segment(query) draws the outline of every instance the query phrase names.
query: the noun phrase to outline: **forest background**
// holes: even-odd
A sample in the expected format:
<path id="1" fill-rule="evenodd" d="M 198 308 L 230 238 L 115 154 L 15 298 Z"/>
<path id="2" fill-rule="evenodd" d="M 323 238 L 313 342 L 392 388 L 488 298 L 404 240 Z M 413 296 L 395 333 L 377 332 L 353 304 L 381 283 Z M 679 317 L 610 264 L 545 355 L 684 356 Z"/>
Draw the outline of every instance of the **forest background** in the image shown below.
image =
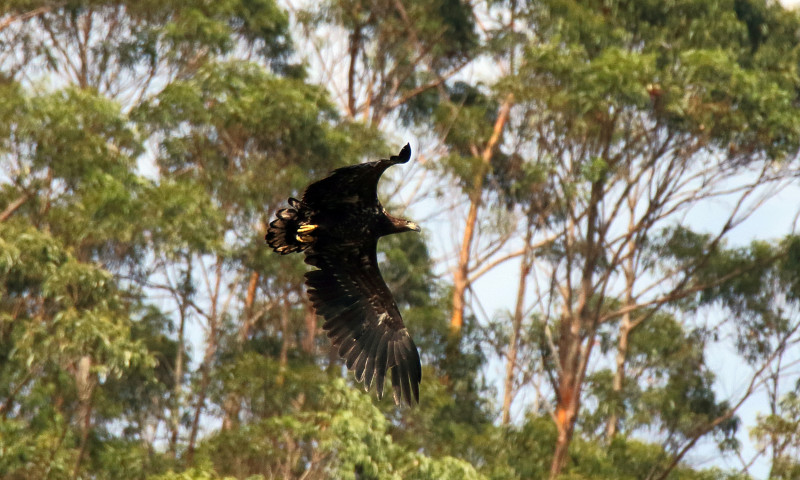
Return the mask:
<path id="1" fill-rule="evenodd" d="M 505 0 L 331 0 L 320 3 L 285 0 L 5 0 L 0 7 L 0 479 L 215 479 L 219 478 L 354 479 L 800 479 L 800 240 L 797 236 L 800 129 L 800 15 L 762 0 Z M 302 258 L 276 256 L 262 241 L 271 214 L 306 185 L 338 166 L 387 157 L 411 139 L 414 163 L 391 170 L 380 186 L 387 208 L 422 224 L 423 234 L 388 237 L 379 243 L 381 268 L 423 356 L 421 404 L 411 410 L 364 393 L 343 370 L 304 295 Z"/>

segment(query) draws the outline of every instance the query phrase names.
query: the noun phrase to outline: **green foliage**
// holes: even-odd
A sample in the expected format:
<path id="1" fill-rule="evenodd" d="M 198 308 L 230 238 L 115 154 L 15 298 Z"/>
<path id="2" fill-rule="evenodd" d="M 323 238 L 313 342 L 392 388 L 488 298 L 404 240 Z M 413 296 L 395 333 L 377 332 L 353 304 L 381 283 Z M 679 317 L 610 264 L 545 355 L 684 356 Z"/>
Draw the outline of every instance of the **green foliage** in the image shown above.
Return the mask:
<path id="1" fill-rule="evenodd" d="M 775 48 L 785 40 L 787 30 L 796 31 L 798 14 L 753 1 L 606 2 L 599 8 L 580 5 L 576 2 L 555 0 L 531 11 L 546 41 L 531 45 L 526 53 L 526 62 L 515 84 L 525 87 L 518 94 L 545 100 L 546 107 L 561 117 L 563 134 L 578 135 L 594 131 L 623 110 L 650 111 L 678 131 L 702 134 L 721 147 L 763 152 L 779 158 L 798 147 L 798 124 L 792 112 L 798 78 L 793 50 L 782 58 L 775 56 Z"/>
<path id="2" fill-rule="evenodd" d="M 750 431 L 750 435 L 759 442 L 760 446 L 771 450 L 774 459 L 769 477 L 782 480 L 796 477 L 800 471 L 800 464 L 797 460 L 800 449 L 800 397 L 795 390 L 787 394 L 775 405 L 771 414 L 759 416 L 757 425 Z"/>
<path id="3" fill-rule="evenodd" d="M 172 471 L 159 475 L 149 476 L 147 480 L 232 480 L 236 477 L 222 477 L 216 474 L 211 467 L 207 465 L 204 465 L 200 467 L 194 467 L 181 472 L 176 472 Z M 263 480 L 264 476 L 259 475 L 246 477 L 246 480 Z"/>
<path id="4" fill-rule="evenodd" d="M 707 335 L 700 331 L 687 332 L 675 318 L 666 314 L 657 314 L 631 331 L 626 369 L 631 373 L 622 392 L 616 392 L 611 389 L 613 372 L 606 370 L 601 370 L 590 375 L 588 382 L 591 395 L 595 397 L 599 406 L 581 420 L 581 425 L 587 431 L 600 431 L 605 427 L 609 417 L 613 414 L 619 419 L 621 431 L 632 433 L 640 430 L 659 431 L 672 441 L 667 444 L 667 448 L 673 448 L 727 412 L 728 406 L 727 402 L 717 400 L 714 390 L 715 375 L 705 367 L 704 349 Z M 712 429 L 718 441 L 729 447 L 735 445 L 734 436 L 739 425 L 738 418 L 734 417 L 721 423 Z"/>
<path id="5" fill-rule="evenodd" d="M 141 144 L 116 103 L 91 91 L 68 88 L 54 93 L 28 97 L 23 95 L 11 103 L 16 108 L 0 119 L 4 128 L 13 133 L 4 147 L 17 166 L 11 178 L 19 190 L 4 184 L 2 195 L 10 201 L 23 192 L 33 197 L 22 208 L 37 226 L 49 228 L 55 235 L 77 248 L 76 255 L 80 258 L 96 258 L 104 262 L 120 261 L 122 257 L 136 253 L 143 240 L 141 232 L 127 220 L 142 213 L 141 193 L 145 183 L 133 175 L 135 157 L 142 152 Z M 15 96 L 20 93 L 11 89 L 1 94 Z M 72 222 L 62 222 L 68 216 Z"/>
<path id="6" fill-rule="evenodd" d="M 402 14 L 391 1 L 365 2 L 360 0 L 326 2 L 316 17 L 309 15 L 308 20 L 337 22 L 348 28 L 362 28 L 363 43 L 381 45 L 381 52 L 386 58 L 375 58 L 369 60 L 378 64 L 391 61 L 410 66 L 416 48 L 420 48 L 435 60 L 434 66 L 436 70 L 444 69 L 469 56 L 477 46 L 477 37 L 471 9 L 468 3 L 458 0 L 437 0 L 430 2 L 418 1 L 406 2 Z M 412 76 L 403 87 L 414 88 L 416 79 Z M 409 38 L 407 33 L 412 25 L 416 39 Z"/>
<path id="7" fill-rule="evenodd" d="M 20 69 L 31 63 L 42 62 L 51 70 L 66 74 L 83 87 L 91 87 L 114 94 L 125 88 L 123 81 L 132 76 L 139 87 L 148 85 L 152 79 L 153 69 L 165 63 L 179 70 L 196 68 L 199 59 L 228 54 L 238 47 L 244 48 L 276 70 L 286 72 L 295 69 L 286 62 L 291 50 L 288 16 L 273 0 L 228 0 L 213 2 L 198 0 L 176 2 L 151 0 L 121 1 L 95 0 L 73 0 L 63 5 L 41 0 L 5 3 L 0 12 L 25 18 L 26 13 L 43 9 L 42 25 L 27 24 L 28 28 L 0 37 L 0 47 L 19 49 L 20 56 L 8 63 L 11 70 Z M 90 17 L 108 27 L 107 31 L 88 31 L 88 36 L 83 66 L 76 69 L 72 49 L 66 47 L 78 40 L 72 33 L 86 25 L 83 21 Z"/>
<path id="8" fill-rule="evenodd" d="M 79 454 L 79 427 L 71 423 L 70 418 L 81 402 L 87 380 L 81 381 L 78 365 L 82 358 L 89 358 L 91 378 L 101 379 L 94 395 L 100 398 L 106 391 L 105 380 L 119 378 L 132 369 L 150 370 L 157 363 L 141 342 L 132 338 L 127 306 L 111 275 L 95 265 L 78 262 L 52 236 L 18 222 L 0 224 L 0 290 L 2 301 L 0 313 L 0 369 L 3 421 L 0 448 L 3 453 L 0 469 L 8 478 L 41 477 L 66 478 Z"/>
<path id="9" fill-rule="evenodd" d="M 193 207 L 186 203 L 199 201 L 194 192 L 204 192 L 216 208 L 218 226 L 206 225 L 187 226 L 197 234 L 181 231 L 179 237 L 186 239 L 203 236 L 203 231 L 217 231 L 216 241 L 221 241 L 220 235 L 225 231 L 244 238 L 237 238 L 239 244 L 253 240 L 249 230 L 255 220 L 262 218 L 266 210 L 273 210 L 285 201 L 285 196 L 302 188 L 310 175 L 320 175 L 335 167 L 351 162 L 367 149 L 375 146 L 372 133 L 351 125 L 336 125 L 336 115 L 320 89 L 297 80 L 274 76 L 254 63 L 238 61 L 205 64 L 192 78 L 169 83 L 155 98 L 139 107 L 132 115 L 144 123 L 150 132 L 161 137 L 158 165 L 165 180 L 160 187 L 168 189 L 162 194 L 167 202 L 186 195 L 186 199 L 164 208 L 182 217 L 196 209 L 214 210 L 211 206 Z M 209 215 L 199 212 L 190 219 L 176 218 L 174 222 L 198 221 Z M 363 143 L 353 142 L 352 135 L 363 135 Z M 212 245 L 203 246 L 198 242 L 199 251 L 207 251 Z"/>
<path id="10" fill-rule="evenodd" d="M 359 478 L 388 479 L 483 479 L 469 463 L 450 457 L 432 458 L 396 444 L 388 434 L 389 421 L 366 396 L 337 379 L 332 382 L 320 382 L 308 391 L 319 390 L 313 397 L 294 403 L 280 415 L 272 416 L 233 431 L 223 431 L 208 438 L 200 447 L 201 455 L 222 475 L 231 475 L 236 478 L 248 478 L 253 475 L 266 473 L 266 478 L 300 478 L 303 474 L 326 478 L 354 479 Z"/>

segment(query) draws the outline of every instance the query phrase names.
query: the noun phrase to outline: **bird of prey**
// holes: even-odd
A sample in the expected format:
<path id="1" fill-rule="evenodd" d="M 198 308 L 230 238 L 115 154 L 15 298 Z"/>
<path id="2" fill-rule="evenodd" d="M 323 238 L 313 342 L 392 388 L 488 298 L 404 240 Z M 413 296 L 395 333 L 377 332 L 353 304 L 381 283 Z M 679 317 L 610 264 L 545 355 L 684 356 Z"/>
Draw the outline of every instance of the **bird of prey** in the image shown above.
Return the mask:
<path id="1" fill-rule="evenodd" d="M 378 398 L 382 398 L 385 376 L 390 371 L 395 403 L 399 405 L 401 399 L 412 406 L 412 397 L 418 404 L 421 366 L 417 348 L 404 324 L 396 303 L 379 270 L 376 253 L 377 240 L 382 236 L 409 231 L 420 231 L 418 224 L 389 215 L 377 198 L 377 184 L 382 173 L 392 165 L 409 162 L 411 151 L 407 144 L 396 157 L 336 169 L 327 177 L 308 186 L 300 199 L 288 198 L 289 208 L 280 209 L 269 227 L 265 240 L 274 251 L 283 255 L 298 252 L 305 252 L 305 263 L 317 268 L 304 274 L 308 295 L 317 314 L 324 318 L 323 328 L 349 369 L 354 370 L 356 380 L 363 383 L 368 392 L 374 379 Z"/>

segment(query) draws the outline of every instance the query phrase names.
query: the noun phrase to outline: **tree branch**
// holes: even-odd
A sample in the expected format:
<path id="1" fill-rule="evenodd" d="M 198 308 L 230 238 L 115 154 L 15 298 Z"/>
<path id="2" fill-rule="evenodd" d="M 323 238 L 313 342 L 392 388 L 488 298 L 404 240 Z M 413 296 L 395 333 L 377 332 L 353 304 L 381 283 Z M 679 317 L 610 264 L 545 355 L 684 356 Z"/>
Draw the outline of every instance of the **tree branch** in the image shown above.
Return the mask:
<path id="1" fill-rule="evenodd" d="M 0 215 L 0 224 L 6 220 L 30 198 L 30 195 L 27 193 L 23 193 L 22 195 L 8 205 Z"/>
<path id="2" fill-rule="evenodd" d="M 48 12 L 54 8 L 61 6 L 61 4 L 52 5 L 44 6 L 22 13 L 14 15 L 10 15 L 1 21 L 0 22 L 0 32 L 9 27 L 13 23 L 17 21 L 24 21 Z"/>

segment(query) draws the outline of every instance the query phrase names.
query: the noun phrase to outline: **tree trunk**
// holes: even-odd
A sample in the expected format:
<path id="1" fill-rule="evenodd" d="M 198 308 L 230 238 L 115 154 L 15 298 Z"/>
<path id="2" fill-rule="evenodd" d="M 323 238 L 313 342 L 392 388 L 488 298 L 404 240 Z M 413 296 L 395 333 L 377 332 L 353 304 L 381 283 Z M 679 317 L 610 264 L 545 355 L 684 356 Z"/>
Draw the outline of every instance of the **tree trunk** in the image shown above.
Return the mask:
<path id="1" fill-rule="evenodd" d="M 593 277 L 603 244 L 602 239 L 603 232 L 599 224 L 599 206 L 603 193 L 603 182 L 601 178 L 593 183 L 586 218 L 586 232 L 584 240 L 576 243 L 574 217 L 570 219 L 565 247 L 568 265 L 574 260 L 583 257 L 579 295 L 573 307 L 570 286 L 566 286 L 567 293 L 563 308 L 559 337 L 557 345 L 560 368 L 556 388 L 556 407 L 555 418 L 558 434 L 549 479 L 555 480 L 566 464 L 567 456 L 581 402 L 581 391 L 588 363 L 595 340 L 600 300 L 595 298 L 593 302 L 594 293 Z"/>
<path id="2" fill-rule="evenodd" d="M 304 324 L 305 330 L 305 334 L 301 343 L 301 348 L 306 354 L 313 355 L 317 331 L 317 319 L 315 311 L 309 302 L 304 302 L 305 310 Z"/>
<path id="3" fill-rule="evenodd" d="M 23 193 L 20 197 L 10 203 L 9 204 L 0 215 L 0 222 L 4 222 L 6 220 L 20 207 L 29 199 L 29 195 L 27 193 Z"/>
<path id="4" fill-rule="evenodd" d="M 212 363 L 217 349 L 220 308 L 219 302 L 220 288 L 222 277 L 222 260 L 218 258 L 216 266 L 215 279 L 215 283 L 211 294 L 210 303 L 211 312 L 208 316 L 209 330 L 205 352 L 201 369 L 201 377 L 200 388 L 193 418 L 186 458 L 187 464 L 191 465 L 199 429 L 200 418 L 204 409 L 209 385 L 210 383 Z"/>
<path id="5" fill-rule="evenodd" d="M 210 358 L 214 354 L 208 355 L 209 349 L 207 347 L 207 358 L 209 358 L 209 362 L 204 361 L 201 371 L 201 379 L 200 388 L 191 427 L 189 442 L 187 449 L 186 461 L 187 465 L 191 465 L 199 429 L 199 424 L 205 404 L 208 387 L 210 383 Z"/>
<path id="6" fill-rule="evenodd" d="M 458 262 L 454 270 L 452 312 L 450 323 L 450 329 L 451 337 L 458 338 L 462 330 L 465 306 L 465 294 L 469 284 L 469 267 L 472 241 L 474 237 L 478 214 L 483 195 L 483 180 L 486 173 L 495 148 L 498 143 L 507 120 L 513 100 L 513 94 L 509 94 L 500 108 L 498 117 L 494 125 L 493 132 L 481 155 L 481 166 L 475 176 L 472 192 L 470 194 L 470 205 L 459 254 Z"/>
<path id="7" fill-rule="evenodd" d="M 356 97 L 355 93 L 356 71 L 356 66 L 361 43 L 361 25 L 356 25 L 353 31 L 350 35 L 349 42 L 349 52 L 350 62 L 348 70 L 347 103 L 348 116 L 353 119 L 356 114 Z"/>
<path id="8" fill-rule="evenodd" d="M 614 409 L 609 418 L 606 431 L 606 438 L 610 440 L 617 434 L 619 420 L 618 411 L 621 407 L 620 403 L 625 379 L 625 363 L 627 358 L 628 348 L 628 339 L 631 328 L 631 324 L 630 313 L 625 313 L 622 318 L 619 329 L 619 335 L 617 351 L 615 360 L 616 368 L 612 384 L 612 391 L 614 395 Z"/>
<path id="9" fill-rule="evenodd" d="M 182 384 L 184 363 L 183 353 L 185 347 L 184 342 L 186 315 L 186 300 L 184 298 L 180 307 L 176 357 L 173 378 L 174 383 L 172 405 L 170 416 L 170 448 L 173 458 L 177 458 L 177 445 L 179 433 L 180 419 L 180 411 L 182 406 L 183 396 Z"/>
<path id="10" fill-rule="evenodd" d="M 232 430 L 238 427 L 240 422 L 239 415 L 241 409 L 240 396 L 236 393 L 229 393 L 225 398 L 222 406 L 224 413 L 221 428 L 224 431 Z"/>
<path id="11" fill-rule="evenodd" d="M 243 320 L 239 330 L 239 343 L 242 344 L 247 340 L 253 320 L 253 310 L 255 295 L 260 274 L 255 270 L 250 274 L 243 312 Z M 222 405 L 223 411 L 222 430 L 229 430 L 237 427 L 239 423 L 239 414 L 241 407 L 239 395 L 237 392 L 230 392 L 226 397 Z"/>
<path id="12" fill-rule="evenodd" d="M 478 204 L 481 197 L 473 195 L 470 201 L 470 208 L 465 227 L 458 263 L 454 272 L 453 289 L 453 301 L 452 299 L 453 310 L 450 325 L 450 330 L 453 337 L 458 337 L 463 326 L 463 319 L 465 307 L 465 294 L 468 284 L 469 261 L 471 244 L 474 234 L 477 218 Z"/>
<path id="13" fill-rule="evenodd" d="M 33 9 L 29 11 L 13 15 L 4 16 L 4 17 L 0 22 L 0 33 L 7 28 L 13 23 L 18 21 L 21 22 L 40 15 L 47 13 L 55 7 L 54 5 L 45 6 Z"/>
<path id="14" fill-rule="evenodd" d="M 279 385 L 283 385 L 285 378 L 285 373 L 287 368 L 288 362 L 289 336 L 290 305 L 288 298 L 288 293 L 285 293 L 281 299 L 280 310 L 280 323 L 282 343 L 279 358 L 279 371 L 276 383 Z"/>
<path id="15" fill-rule="evenodd" d="M 614 409 L 609 418 L 606 431 L 606 439 L 611 440 L 618 431 L 619 418 L 618 414 L 621 407 L 621 401 L 625 378 L 625 369 L 629 345 L 629 336 L 632 330 L 631 311 L 626 311 L 621 318 L 617 351 L 615 360 L 616 368 L 612 385 L 612 391 L 614 395 Z M 626 307 L 633 305 L 633 289 L 635 278 L 634 266 L 635 262 L 636 246 L 633 240 L 636 226 L 635 221 L 635 199 L 629 195 L 628 202 L 630 218 L 628 230 L 629 239 L 627 243 L 627 257 L 625 258 L 624 271 L 626 281 L 624 303 Z"/>
<path id="16" fill-rule="evenodd" d="M 555 420 L 558 434 L 553 458 L 551 463 L 550 480 L 554 480 L 559 475 L 566 463 L 568 450 L 573 435 L 574 425 L 579 406 L 580 393 L 579 368 L 580 358 L 579 319 L 569 318 L 562 318 L 561 338 L 559 340 L 559 354 L 562 371 L 559 376 L 556 392 L 556 401 Z"/>
<path id="17" fill-rule="evenodd" d="M 87 355 L 83 355 L 77 363 L 75 375 L 76 386 L 79 403 L 79 422 L 81 430 L 81 434 L 79 452 L 74 466 L 73 475 L 73 480 L 79 477 L 80 468 L 87 446 L 89 433 L 91 428 L 92 396 L 93 391 L 96 384 L 95 378 L 91 375 L 91 367 L 92 363 L 91 358 Z"/>
<path id="18" fill-rule="evenodd" d="M 328 352 L 328 363 L 326 371 L 329 375 L 333 375 L 341 371 L 341 364 L 339 358 L 338 352 L 338 348 L 330 344 Z"/>
<path id="19" fill-rule="evenodd" d="M 527 224 L 527 229 L 525 239 L 525 251 L 522 256 L 520 267 L 520 272 L 517 297 L 514 315 L 512 322 L 512 329 L 509 348 L 507 354 L 507 360 L 504 384 L 504 392 L 502 412 L 502 425 L 508 425 L 510 421 L 510 408 L 514 394 L 514 377 L 518 353 L 520 332 L 524 314 L 525 294 L 527 282 L 527 278 L 530 273 L 532 267 L 533 259 L 530 253 L 530 247 L 532 235 L 532 223 L 529 217 Z"/>
<path id="20" fill-rule="evenodd" d="M 249 335 L 251 326 L 253 323 L 253 309 L 256 291 L 260 275 L 255 269 L 251 274 L 248 284 L 248 287 L 244 307 L 244 320 L 240 328 L 239 336 L 240 342 L 244 343 Z"/>

